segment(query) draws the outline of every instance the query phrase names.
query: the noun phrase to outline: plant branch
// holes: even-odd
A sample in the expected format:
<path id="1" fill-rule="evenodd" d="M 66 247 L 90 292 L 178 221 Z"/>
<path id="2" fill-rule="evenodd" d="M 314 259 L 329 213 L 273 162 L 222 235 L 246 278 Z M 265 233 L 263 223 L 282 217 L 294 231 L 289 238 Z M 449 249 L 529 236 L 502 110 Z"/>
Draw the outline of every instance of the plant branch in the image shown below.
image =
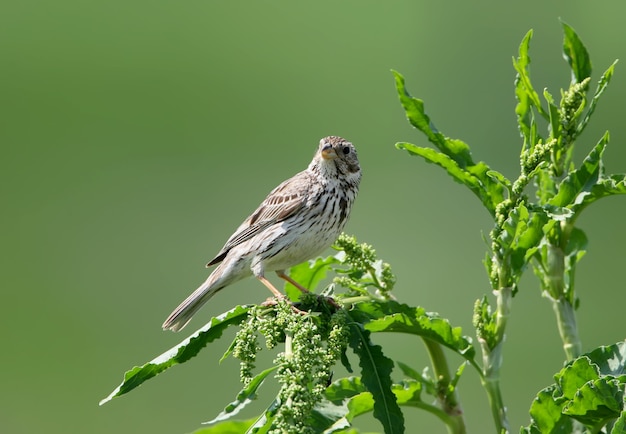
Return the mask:
<path id="1" fill-rule="evenodd" d="M 440 344 L 424 337 L 423 341 L 427 349 L 432 364 L 438 391 L 437 393 L 440 404 L 448 418 L 442 419 L 446 424 L 450 434 L 462 434 L 466 433 L 466 429 L 462 411 L 458 397 L 449 368 L 446 357 Z"/>

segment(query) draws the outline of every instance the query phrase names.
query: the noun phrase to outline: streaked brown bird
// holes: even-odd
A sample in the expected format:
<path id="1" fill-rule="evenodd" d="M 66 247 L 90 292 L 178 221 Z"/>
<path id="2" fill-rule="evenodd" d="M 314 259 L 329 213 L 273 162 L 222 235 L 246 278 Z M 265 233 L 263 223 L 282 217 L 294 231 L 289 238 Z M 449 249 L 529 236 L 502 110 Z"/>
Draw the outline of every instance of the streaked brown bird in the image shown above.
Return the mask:
<path id="1" fill-rule="evenodd" d="M 348 219 L 352 205 L 357 195 L 361 176 L 360 166 L 354 146 L 341 137 L 329 136 L 321 140 L 317 151 L 308 168 L 282 183 L 269 193 L 263 202 L 237 229 L 207 267 L 219 264 L 206 281 L 174 310 L 162 325 L 163 329 L 181 330 L 204 303 L 223 288 L 243 278 L 253 275 L 258 279 L 278 298 L 285 297 L 265 278 L 265 272 L 275 271 L 278 276 L 304 291 L 305 289 L 285 274 L 284 270 L 319 255 L 334 242 L 342 231 Z"/>

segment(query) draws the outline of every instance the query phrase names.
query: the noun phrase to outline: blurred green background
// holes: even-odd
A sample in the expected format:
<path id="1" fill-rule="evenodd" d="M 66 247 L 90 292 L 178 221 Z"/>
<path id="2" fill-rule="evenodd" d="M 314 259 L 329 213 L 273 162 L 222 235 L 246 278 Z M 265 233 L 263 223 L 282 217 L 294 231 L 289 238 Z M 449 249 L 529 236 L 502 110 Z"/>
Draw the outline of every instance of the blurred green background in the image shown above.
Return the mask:
<path id="1" fill-rule="evenodd" d="M 272 187 L 307 166 L 321 136 L 342 135 L 357 145 L 364 173 L 361 192 L 346 231 L 376 246 L 379 256 L 391 263 L 398 277 L 397 298 L 436 311 L 471 335 L 472 302 L 490 291 L 482 262 L 486 248 L 480 236 L 491 228 L 490 218 L 473 196 L 436 167 L 394 149 L 397 140 L 426 145 L 424 138 L 410 127 L 397 100 L 390 69 L 404 73 L 411 93 L 425 100 L 428 112 L 442 132 L 470 143 L 474 157 L 515 178 L 520 141 L 515 124 L 512 59 L 524 34 L 533 27 L 532 72 L 537 90 L 548 87 L 555 96 L 569 82 L 568 68 L 561 56 L 561 18 L 577 30 L 592 55 L 595 82 L 615 58 L 625 58 L 624 1 L 429 2 L 405 1 L 120 1 L 96 2 L 62 0 L 5 2 L 0 7 L 0 120 L 2 213 L 1 288 L 0 431 L 7 433 L 181 433 L 195 430 L 232 400 L 238 390 L 238 364 L 232 360 L 217 364 L 234 331 L 192 360 L 101 408 L 96 404 L 120 382 L 124 371 L 151 359 L 233 304 L 260 302 L 270 294 L 251 278 L 217 295 L 181 335 L 160 331 L 162 321 L 207 275 L 204 265 Z M 585 350 L 624 339 L 624 259 L 626 198 L 610 198 L 587 210 L 579 222 L 590 238 L 590 251 L 578 271 L 579 323 Z M 552 311 L 530 270 L 514 303 L 504 356 L 503 389 L 513 431 L 526 422 L 532 398 L 562 365 L 563 355 Z M 626 124 L 623 120 L 626 77 L 623 64 L 618 64 L 616 75 L 579 145 L 580 159 L 607 128 L 613 137 L 605 156 L 608 172 L 626 172 Z M 470 432 L 494 432 L 485 395 L 469 368 L 459 386 Z M 391 357 L 421 369 L 427 362 L 421 341 L 401 336 L 375 336 Z M 428 414 L 407 408 L 407 432 L 445 432 L 444 427 Z M 380 430 L 372 419 L 362 419 L 360 428 Z"/>

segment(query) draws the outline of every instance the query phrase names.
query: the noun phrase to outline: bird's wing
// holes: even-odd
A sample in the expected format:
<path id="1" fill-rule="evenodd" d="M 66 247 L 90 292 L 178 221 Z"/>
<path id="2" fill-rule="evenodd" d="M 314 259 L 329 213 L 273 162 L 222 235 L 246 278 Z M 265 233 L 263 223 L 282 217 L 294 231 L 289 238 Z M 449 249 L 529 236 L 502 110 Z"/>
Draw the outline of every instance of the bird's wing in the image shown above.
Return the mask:
<path id="1" fill-rule="evenodd" d="M 283 182 L 270 193 L 261 204 L 242 224 L 229 239 L 214 259 L 207 264 L 208 267 L 222 261 L 231 249 L 257 235 L 270 226 L 278 222 L 282 221 L 298 212 L 304 205 L 309 194 L 310 182 L 304 171 L 297 175 Z"/>

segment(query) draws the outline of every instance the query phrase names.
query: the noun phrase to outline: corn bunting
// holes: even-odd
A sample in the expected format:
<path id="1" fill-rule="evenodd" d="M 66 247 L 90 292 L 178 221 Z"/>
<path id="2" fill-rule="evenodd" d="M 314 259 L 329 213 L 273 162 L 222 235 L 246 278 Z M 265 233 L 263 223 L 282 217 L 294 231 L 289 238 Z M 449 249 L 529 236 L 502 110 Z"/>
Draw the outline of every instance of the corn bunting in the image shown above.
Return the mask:
<path id="1" fill-rule="evenodd" d="M 329 136 L 321 140 L 317 151 L 308 168 L 282 183 L 272 190 L 262 203 L 237 229 L 207 267 L 219 264 L 203 284 L 175 309 L 163 324 L 163 329 L 180 331 L 204 303 L 223 288 L 243 278 L 253 275 L 258 279 L 278 298 L 285 297 L 265 277 L 266 271 L 275 271 L 279 277 L 290 282 L 303 291 L 307 290 L 285 274 L 284 270 L 318 255 L 335 241 L 343 229 L 358 191 L 361 175 L 360 166 L 354 146 L 344 139 L 336 136 Z"/>

